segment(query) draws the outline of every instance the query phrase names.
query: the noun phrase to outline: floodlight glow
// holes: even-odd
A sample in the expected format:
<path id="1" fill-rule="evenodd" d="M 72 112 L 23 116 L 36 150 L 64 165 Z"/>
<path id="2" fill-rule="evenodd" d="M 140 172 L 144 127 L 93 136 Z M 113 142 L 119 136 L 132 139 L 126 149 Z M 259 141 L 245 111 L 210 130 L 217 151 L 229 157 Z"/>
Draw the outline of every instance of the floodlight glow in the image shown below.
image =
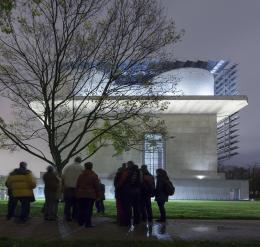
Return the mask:
<path id="1" fill-rule="evenodd" d="M 153 78 L 153 83 L 161 85 L 166 88 L 170 85 L 176 84 L 174 94 L 170 92 L 166 95 L 178 95 L 182 96 L 195 95 L 201 96 L 204 95 L 208 95 L 214 96 L 214 76 L 208 71 L 204 69 L 196 68 L 181 68 L 179 69 L 174 69 L 163 73 Z"/>
<path id="2" fill-rule="evenodd" d="M 205 178 L 205 176 L 203 175 L 197 175 L 196 177 L 201 180 Z"/>
<path id="3" fill-rule="evenodd" d="M 217 72 L 219 69 L 225 62 L 224 60 L 220 60 L 217 64 L 217 65 L 209 72 L 213 74 Z"/>

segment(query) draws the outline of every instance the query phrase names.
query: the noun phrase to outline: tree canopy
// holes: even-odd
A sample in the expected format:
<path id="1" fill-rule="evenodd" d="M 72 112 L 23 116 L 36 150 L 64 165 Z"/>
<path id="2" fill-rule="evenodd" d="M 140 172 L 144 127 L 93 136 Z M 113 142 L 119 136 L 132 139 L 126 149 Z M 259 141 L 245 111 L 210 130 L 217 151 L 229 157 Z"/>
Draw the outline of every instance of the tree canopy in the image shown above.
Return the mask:
<path id="1" fill-rule="evenodd" d="M 53 165 L 60 171 L 71 157 L 84 153 L 84 160 L 109 143 L 113 144 L 117 154 L 134 145 L 141 140 L 142 133 L 149 131 L 164 131 L 163 122 L 153 118 L 152 109 L 166 109 L 166 105 L 160 103 L 159 97 L 164 94 L 163 89 L 159 92 L 154 92 L 151 80 L 143 75 L 142 71 L 136 72 L 136 68 L 146 62 L 161 59 L 164 50 L 181 39 L 182 32 L 177 32 L 174 23 L 166 17 L 163 10 L 156 0 L 3 0 L 0 4 L 1 15 L 0 20 L 0 95 L 9 99 L 12 103 L 16 118 L 11 122 L 6 122 L 0 118 L 0 131 L 2 147 L 13 148 L 18 147 Z M 52 157 L 48 157 L 34 141 L 38 139 L 47 143 Z M 137 80 L 134 84 L 131 79 L 133 74 Z"/>

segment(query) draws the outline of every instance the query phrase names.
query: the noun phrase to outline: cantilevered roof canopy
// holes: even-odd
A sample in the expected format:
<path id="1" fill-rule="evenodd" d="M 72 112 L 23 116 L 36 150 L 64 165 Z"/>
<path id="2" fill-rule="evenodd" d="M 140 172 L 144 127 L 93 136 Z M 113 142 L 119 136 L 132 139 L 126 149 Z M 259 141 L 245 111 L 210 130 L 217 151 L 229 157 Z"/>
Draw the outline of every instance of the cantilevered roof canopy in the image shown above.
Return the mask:
<path id="1" fill-rule="evenodd" d="M 171 114 L 217 114 L 217 122 L 218 122 L 231 115 L 235 113 L 243 108 L 248 105 L 248 98 L 245 96 L 182 96 L 178 97 L 169 97 L 172 99 L 168 99 L 169 103 L 168 108 L 162 113 Z"/>
<path id="2" fill-rule="evenodd" d="M 163 102 L 168 102 L 168 108 L 163 111 L 155 110 L 154 114 L 155 113 L 166 114 L 217 114 L 217 122 L 218 122 L 231 115 L 237 112 L 243 108 L 248 105 L 248 100 L 247 96 L 240 95 L 238 96 L 162 96 L 158 98 Z M 148 100 L 152 97 L 138 96 L 129 96 L 125 97 L 119 97 L 122 101 L 132 99 Z M 113 100 L 119 98 L 111 96 L 113 97 L 109 97 L 109 100 Z M 82 97 L 80 96 L 76 99 L 80 101 Z"/>
<path id="3" fill-rule="evenodd" d="M 156 109 L 151 109 L 153 113 L 158 114 L 217 114 L 217 122 L 218 122 L 231 115 L 237 112 L 243 108 L 248 105 L 248 98 L 245 96 L 162 96 L 158 99 L 163 103 L 167 103 L 167 109 L 163 111 Z M 112 96 L 106 98 L 105 101 L 116 101 L 119 106 L 118 109 L 120 112 L 120 100 L 123 104 L 123 102 L 128 101 L 132 99 L 136 101 L 140 100 L 141 101 L 145 100 L 145 101 L 153 99 L 153 97 L 139 96 Z M 100 97 L 98 96 L 92 96 L 86 99 L 85 100 L 85 104 L 82 105 L 82 108 L 86 107 L 86 110 L 91 111 L 94 107 Z M 40 113 L 44 111 L 43 106 L 40 102 L 34 101 L 36 102 L 31 102 L 31 106 L 36 112 Z M 73 104 L 80 105 L 85 96 L 77 96 L 74 101 L 66 102 L 67 107 L 68 106 Z M 60 99 L 56 101 L 59 103 Z"/>

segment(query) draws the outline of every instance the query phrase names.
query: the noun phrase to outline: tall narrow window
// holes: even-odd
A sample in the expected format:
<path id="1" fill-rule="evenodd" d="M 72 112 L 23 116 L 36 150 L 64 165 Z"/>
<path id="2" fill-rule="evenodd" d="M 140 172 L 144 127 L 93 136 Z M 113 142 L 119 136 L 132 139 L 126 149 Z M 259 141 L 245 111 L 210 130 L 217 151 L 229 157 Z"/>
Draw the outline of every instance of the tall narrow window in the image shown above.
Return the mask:
<path id="1" fill-rule="evenodd" d="M 158 133 L 147 133 L 146 135 L 145 133 L 144 148 L 144 164 L 147 165 L 149 171 L 152 175 L 156 175 L 156 169 L 160 168 L 164 168 L 165 160 L 164 140 L 162 134 Z"/>

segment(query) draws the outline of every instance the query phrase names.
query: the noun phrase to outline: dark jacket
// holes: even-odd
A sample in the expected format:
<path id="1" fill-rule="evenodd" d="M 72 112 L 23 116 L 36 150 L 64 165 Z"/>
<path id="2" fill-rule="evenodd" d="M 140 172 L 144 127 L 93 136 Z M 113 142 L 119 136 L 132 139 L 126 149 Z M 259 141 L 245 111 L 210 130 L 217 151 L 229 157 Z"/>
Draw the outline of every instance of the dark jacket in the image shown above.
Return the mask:
<path id="1" fill-rule="evenodd" d="M 140 195 L 141 193 L 141 176 L 140 171 L 138 168 L 138 166 L 134 166 L 130 168 L 127 168 L 122 174 L 122 175 L 119 180 L 119 187 L 122 192 L 124 196 L 129 197 L 127 196 L 135 197 Z"/>
<path id="2" fill-rule="evenodd" d="M 116 173 L 115 178 L 114 176 L 114 180 L 113 183 L 114 181 L 115 193 L 115 198 L 119 198 L 121 194 L 121 190 L 120 187 L 119 182 L 123 173 L 126 170 L 122 168 L 119 168 Z"/>
<path id="3" fill-rule="evenodd" d="M 162 203 L 167 202 L 168 200 L 168 196 L 165 191 L 165 182 L 167 178 L 165 178 L 161 176 L 157 176 L 156 186 L 155 191 L 155 201 Z"/>
<path id="4" fill-rule="evenodd" d="M 46 172 L 43 176 L 43 180 L 45 184 L 44 193 L 45 193 L 45 197 L 54 197 L 59 198 L 61 186 L 61 183 L 59 177 L 53 172 Z"/>
<path id="5" fill-rule="evenodd" d="M 94 171 L 86 169 L 80 175 L 77 181 L 76 193 L 76 197 L 79 198 L 88 198 L 96 200 L 96 199 L 100 198 L 101 194 L 100 189 L 98 177 Z"/>
<path id="6" fill-rule="evenodd" d="M 154 178 L 151 174 L 147 173 L 145 173 L 143 174 L 142 185 L 142 195 L 146 197 L 154 197 L 155 195 L 155 183 Z"/>

